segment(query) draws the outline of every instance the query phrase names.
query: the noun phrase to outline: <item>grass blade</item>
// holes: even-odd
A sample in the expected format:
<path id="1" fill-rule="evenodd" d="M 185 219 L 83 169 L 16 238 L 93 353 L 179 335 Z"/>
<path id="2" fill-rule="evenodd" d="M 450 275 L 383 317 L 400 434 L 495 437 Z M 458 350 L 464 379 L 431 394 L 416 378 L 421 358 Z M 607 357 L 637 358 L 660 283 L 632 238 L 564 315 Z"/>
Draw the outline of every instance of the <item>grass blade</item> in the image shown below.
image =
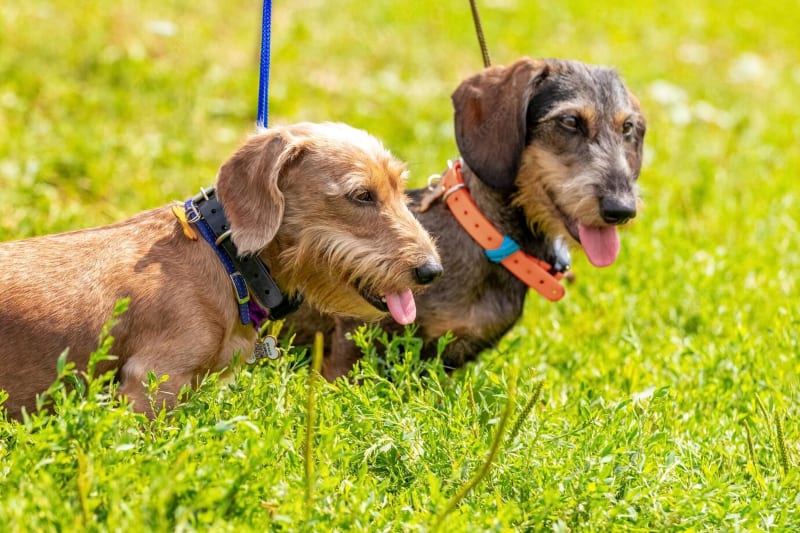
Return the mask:
<path id="1" fill-rule="evenodd" d="M 314 431 L 316 420 L 316 386 L 320 373 L 323 355 L 323 337 L 322 333 L 316 332 L 312 354 L 312 364 L 309 370 L 308 383 L 306 427 L 306 437 L 304 447 L 304 460 L 306 487 L 305 488 L 307 518 L 310 519 L 313 506 L 314 467 L 313 458 L 313 445 Z"/>
<path id="2" fill-rule="evenodd" d="M 489 454 L 487 458 L 473 477 L 465 484 L 461 488 L 451 500 L 443 511 L 439 515 L 433 524 L 432 529 L 435 531 L 439 529 L 448 515 L 452 513 L 470 492 L 487 476 L 499 452 L 504 439 L 505 430 L 514 408 L 514 402 L 516 390 L 516 376 L 511 381 L 508 390 L 508 397 L 502 414 L 496 430 Z"/>

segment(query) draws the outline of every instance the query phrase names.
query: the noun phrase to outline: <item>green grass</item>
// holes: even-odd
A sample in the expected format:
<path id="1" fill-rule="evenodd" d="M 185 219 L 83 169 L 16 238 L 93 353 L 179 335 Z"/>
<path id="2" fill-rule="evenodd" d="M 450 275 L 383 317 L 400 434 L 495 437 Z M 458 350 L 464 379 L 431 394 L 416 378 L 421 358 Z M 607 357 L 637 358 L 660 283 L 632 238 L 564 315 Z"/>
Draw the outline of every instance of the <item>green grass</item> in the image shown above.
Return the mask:
<path id="1" fill-rule="evenodd" d="M 524 318 L 499 347 L 454 376 L 398 352 L 394 342 L 372 354 L 358 371 L 361 385 L 316 383 L 312 478 L 303 463 L 308 394 L 308 358 L 295 351 L 275 363 L 243 369 L 226 385 L 212 377 L 178 409 L 150 422 L 111 401 L 107 376 L 93 376 L 84 391 L 53 386 L 54 415 L 35 415 L 23 423 L 0 420 L 0 528 L 4 531 L 207 530 L 428 531 L 487 459 L 509 398 L 516 419 L 544 381 L 541 396 L 513 439 L 504 439 L 486 476 L 444 518 L 442 531 L 527 530 L 797 530 L 800 526 L 800 427 L 800 287 L 798 167 L 800 11 L 783 1 L 613 2 L 480 1 L 486 37 L 495 63 L 507 63 L 522 55 L 567 57 L 616 66 L 641 100 L 649 121 L 645 166 L 641 180 L 646 208 L 623 237 L 623 251 L 614 267 L 596 271 L 576 252 L 577 281 L 557 305 L 531 295 Z M 173 199 L 182 199 L 213 180 L 219 165 L 254 126 L 260 2 L 189 2 L 184 0 L 86 3 L 33 1 L 0 3 L 0 205 L 0 238 L 6 240 L 112 222 Z M 370 130 L 408 163 L 417 187 L 455 155 L 449 95 L 461 79 L 482 66 L 466 0 L 429 3 L 367 2 L 288 1 L 274 7 L 271 122 L 339 120 Z M 66 365 L 61 383 L 70 381 L 74 371 Z"/>

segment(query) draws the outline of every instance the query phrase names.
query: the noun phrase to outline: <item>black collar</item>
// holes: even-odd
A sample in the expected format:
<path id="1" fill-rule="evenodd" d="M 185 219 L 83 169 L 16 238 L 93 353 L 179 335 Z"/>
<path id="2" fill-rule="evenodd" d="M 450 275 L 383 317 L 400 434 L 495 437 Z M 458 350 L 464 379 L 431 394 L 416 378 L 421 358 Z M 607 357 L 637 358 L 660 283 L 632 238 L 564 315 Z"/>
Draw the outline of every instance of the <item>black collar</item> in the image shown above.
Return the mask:
<path id="1" fill-rule="evenodd" d="M 185 202 L 185 209 L 188 222 L 195 224 L 203 237 L 214 249 L 229 275 L 233 283 L 240 312 L 240 318 L 243 324 L 253 321 L 257 329 L 262 318 L 257 316 L 258 310 L 253 308 L 253 303 L 268 311 L 268 318 L 273 321 L 283 318 L 297 309 L 303 302 L 302 294 L 291 298 L 284 295 L 270 274 L 269 269 L 258 256 L 240 256 L 235 245 L 230 237 L 231 232 L 224 210 L 215 193 L 215 187 L 206 189 L 201 188 L 201 192 Z"/>

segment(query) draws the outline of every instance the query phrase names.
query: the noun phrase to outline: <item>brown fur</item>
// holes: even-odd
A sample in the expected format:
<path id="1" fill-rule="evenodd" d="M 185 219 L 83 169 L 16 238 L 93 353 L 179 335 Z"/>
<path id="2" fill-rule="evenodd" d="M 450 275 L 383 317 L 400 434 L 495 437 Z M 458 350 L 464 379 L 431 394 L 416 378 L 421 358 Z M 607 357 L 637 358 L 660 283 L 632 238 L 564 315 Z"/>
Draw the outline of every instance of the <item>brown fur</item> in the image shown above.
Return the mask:
<path id="1" fill-rule="evenodd" d="M 514 239 L 524 251 L 555 266 L 561 259 L 554 244 L 565 241 L 579 246 L 578 223 L 595 227 L 622 224 L 634 215 L 638 199 L 637 182 L 641 166 L 645 122 L 638 102 L 613 70 L 572 61 L 524 59 L 507 66 L 493 66 L 463 81 L 453 94 L 456 139 L 464 162 L 464 180 L 480 210 L 503 233 Z M 434 356 L 438 337 L 451 330 L 458 338 L 443 354 L 445 367 L 457 368 L 492 346 L 519 320 L 528 288 L 503 267 L 488 260 L 483 250 L 470 238 L 441 201 L 433 201 L 429 190 L 410 190 L 411 210 L 436 239 L 446 274 L 417 299 L 417 323 L 424 342 L 423 356 Z M 300 343 L 309 341 L 314 330 L 321 330 L 333 337 L 324 365 L 324 374 L 329 380 L 347 373 L 361 354 L 344 335 L 361 324 L 356 320 L 331 318 L 305 306 L 292 319 Z M 615 221 L 613 207 L 622 209 Z M 395 328 L 386 321 L 384 327 Z"/>
<path id="2" fill-rule="evenodd" d="M 35 405 L 35 397 L 55 379 L 56 358 L 68 346 L 70 359 L 83 369 L 116 300 L 130 296 L 130 307 L 114 330 L 116 361 L 104 363 L 100 370 L 119 368 L 120 389 L 140 412 L 150 409 L 143 384 L 149 372 L 170 377 L 161 387 L 157 401 L 173 406 L 176 394 L 186 384 L 195 385 L 204 374 L 226 368 L 235 354 L 250 355 L 255 341 L 255 329 L 240 323 L 230 279 L 208 242 L 187 240 L 169 207 L 161 207 L 114 225 L 0 244 L 0 387 L 10 393 L 6 407 L 13 417 Z M 374 295 L 422 286 L 414 270 L 425 264 L 439 264 L 432 240 L 406 207 L 403 193 L 404 167 L 373 138 L 348 126 L 327 123 L 298 125 L 268 130 L 249 139 L 219 171 L 216 190 L 230 222 L 233 240 L 241 254 L 257 254 L 265 261 L 279 287 L 287 294 L 302 292 L 308 302 L 330 313 L 373 321 L 385 315 L 360 296 L 364 291 Z"/>

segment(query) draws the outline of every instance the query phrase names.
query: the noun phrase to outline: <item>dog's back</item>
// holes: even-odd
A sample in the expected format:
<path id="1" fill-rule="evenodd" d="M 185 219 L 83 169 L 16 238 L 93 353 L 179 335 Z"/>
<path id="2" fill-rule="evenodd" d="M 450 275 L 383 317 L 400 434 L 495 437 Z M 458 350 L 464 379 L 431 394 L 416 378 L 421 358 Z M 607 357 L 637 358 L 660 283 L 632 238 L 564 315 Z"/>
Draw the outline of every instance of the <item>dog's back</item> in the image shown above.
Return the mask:
<path id="1" fill-rule="evenodd" d="M 177 267 L 173 261 L 163 261 L 170 247 L 179 247 L 182 240 L 175 232 L 174 218 L 165 207 L 140 214 L 129 220 L 108 226 L 0 244 L 0 388 L 14 391 L 7 404 L 10 414 L 17 414 L 20 405 L 31 405 L 35 395 L 48 387 L 54 381 L 56 357 L 69 346 L 71 360 L 80 368 L 85 367 L 89 354 L 96 348 L 103 323 L 110 318 L 117 300 L 134 294 L 139 299 L 148 298 L 148 291 L 142 291 L 144 280 L 149 279 L 147 270 Z M 151 298 L 160 298 L 164 294 L 157 294 L 158 287 L 152 287 Z M 101 365 L 99 370 L 118 365 L 118 361 Z M 172 307 L 167 300 L 154 308 Z M 121 338 L 118 347 L 123 343 L 136 340 Z"/>

